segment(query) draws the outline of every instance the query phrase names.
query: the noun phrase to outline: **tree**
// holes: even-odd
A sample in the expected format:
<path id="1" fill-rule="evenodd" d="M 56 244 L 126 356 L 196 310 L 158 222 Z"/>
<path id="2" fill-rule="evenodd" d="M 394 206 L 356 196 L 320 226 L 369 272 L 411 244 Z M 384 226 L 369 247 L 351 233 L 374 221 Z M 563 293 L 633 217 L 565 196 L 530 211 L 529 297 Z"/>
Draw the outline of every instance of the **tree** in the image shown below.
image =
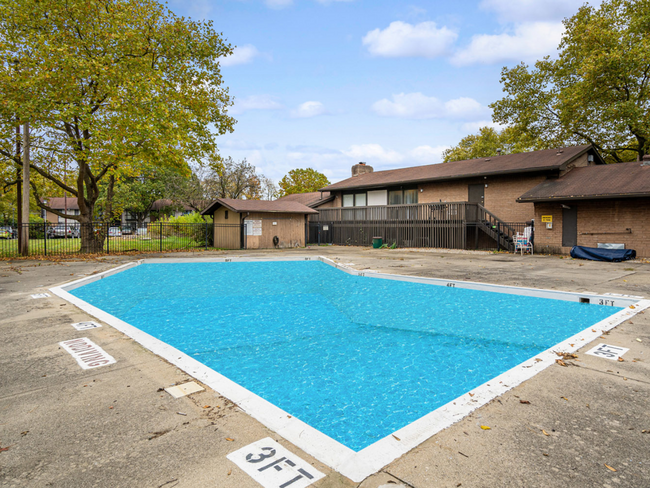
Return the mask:
<path id="1" fill-rule="evenodd" d="M 91 223 L 96 216 L 95 207 L 100 194 L 99 181 L 109 179 L 107 200 L 110 205 L 112 184 L 124 177 L 137 176 L 143 164 L 181 168 L 191 161 L 199 163 L 203 157 L 216 151 L 216 136 L 232 130 L 235 121 L 226 114 L 231 101 L 220 74 L 219 57 L 232 54 L 232 49 L 212 28 L 212 22 L 197 22 L 175 16 L 169 9 L 154 0 L 40 0 L 0 0 L 0 91 L 3 95 L 0 107 L 0 155 L 20 166 L 21 162 L 13 150 L 15 125 L 28 121 L 32 128 L 32 171 L 35 175 L 33 190 L 42 207 L 59 214 L 43 203 L 40 191 L 43 181 L 49 181 L 78 198 L 80 215 L 72 218 L 82 223 Z M 82 252 L 98 251 L 103 245 L 103 236 L 82 232 Z"/>
<path id="2" fill-rule="evenodd" d="M 256 168 L 245 160 L 237 161 L 230 157 L 223 159 L 211 159 L 208 165 L 210 169 L 203 182 L 204 189 L 205 193 L 209 200 L 214 200 L 218 198 L 245 199 L 260 199 L 262 188 L 261 178 L 264 176 L 256 174 Z"/>
<path id="3" fill-rule="evenodd" d="M 311 168 L 305 169 L 296 169 L 292 170 L 280 180 L 279 185 L 280 189 L 278 197 L 299 193 L 315 192 L 330 184 L 329 181 L 325 175 Z"/>
<path id="4" fill-rule="evenodd" d="M 593 144 L 611 163 L 641 158 L 650 151 L 650 0 L 606 0 L 597 8 L 587 5 L 580 8 L 576 15 L 564 21 L 566 29 L 559 47 L 559 56 L 555 61 L 548 57 L 536 63 L 533 69 L 523 64 L 502 70 L 501 82 L 506 96 L 492 105 L 494 121 L 511 126 L 514 132 L 542 140 L 549 147 L 577 144 Z"/>
<path id="5" fill-rule="evenodd" d="M 156 200 L 170 198 L 170 189 L 179 180 L 188 180 L 187 176 L 180 174 L 175 170 L 163 167 L 158 167 L 143 171 L 139 176 L 125 178 L 114 185 L 114 194 L 111 202 L 107 202 L 108 188 L 102 188 L 102 196 L 98 201 L 98 207 L 108 214 L 106 218 L 110 220 L 119 217 L 125 210 L 134 215 L 140 227 L 149 216 Z"/>
<path id="6" fill-rule="evenodd" d="M 276 184 L 275 184 L 273 180 L 263 175 L 260 176 L 261 186 L 261 200 L 273 200 L 277 198 L 278 192 L 278 188 Z"/>
<path id="7" fill-rule="evenodd" d="M 544 148 L 542 143 L 525 137 L 518 137 L 511 128 L 507 128 L 500 131 L 490 127 L 481 127 L 478 134 L 469 135 L 460 140 L 457 146 L 448 149 L 443 152 L 443 162 L 457 161 L 478 158 L 483 158 L 496 156 L 499 152 L 503 155 L 537 150 Z"/>

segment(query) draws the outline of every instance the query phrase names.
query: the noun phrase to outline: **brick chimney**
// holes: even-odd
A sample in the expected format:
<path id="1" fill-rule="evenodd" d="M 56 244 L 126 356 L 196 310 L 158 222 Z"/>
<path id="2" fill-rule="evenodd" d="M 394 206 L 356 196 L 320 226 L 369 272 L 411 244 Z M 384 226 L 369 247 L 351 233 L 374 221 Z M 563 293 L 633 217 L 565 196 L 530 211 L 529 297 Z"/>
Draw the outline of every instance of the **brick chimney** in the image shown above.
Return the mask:
<path id="1" fill-rule="evenodd" d="M 368 173 L 372 173 L 373 171 L 373 167 L 368 165 L 364 162 L 360 162 L 354 165 L 353 164 L 351 171 L 352 177 L 358 176 L 362 174 Z"/>

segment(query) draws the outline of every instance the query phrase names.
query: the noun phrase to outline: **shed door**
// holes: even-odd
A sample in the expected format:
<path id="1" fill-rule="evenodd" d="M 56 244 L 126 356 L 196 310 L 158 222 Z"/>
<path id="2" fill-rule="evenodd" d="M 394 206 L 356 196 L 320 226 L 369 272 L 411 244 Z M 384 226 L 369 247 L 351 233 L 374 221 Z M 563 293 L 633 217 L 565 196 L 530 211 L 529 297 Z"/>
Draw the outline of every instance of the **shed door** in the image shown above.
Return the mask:
<path id="1" fill-rule="evenodd" d="M 577 245 L 577 206 L 573 205 L 569 208 L 563 208 L 562 223 L 562 246 L 567 247 L 572 247 Z"/>

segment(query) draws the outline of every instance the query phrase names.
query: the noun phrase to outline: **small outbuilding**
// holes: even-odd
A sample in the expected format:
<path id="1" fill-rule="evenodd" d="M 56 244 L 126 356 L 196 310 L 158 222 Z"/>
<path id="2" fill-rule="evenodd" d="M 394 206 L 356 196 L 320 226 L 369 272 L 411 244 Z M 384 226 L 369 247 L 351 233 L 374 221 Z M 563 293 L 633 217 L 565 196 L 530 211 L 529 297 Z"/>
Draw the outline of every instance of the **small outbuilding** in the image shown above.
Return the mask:
<path id="1" fill-rule="evenodd" d="M 319 212 L 301 203 L 294 201 L 277 201 L 245 200 L 221 198 L 214 201 L 202 214 L 214 216 L 214 247 L 226 249 L 252 249 L 304 247 L 308 215 Z"/>
<path id="2" fill-rule="evenodd" d="M 575 246 L 627 249 L 634 249 L 639 257 L 650 257 L 650 156 L 645 156 L 643 161 L 583 167 L 576 168 L 558 178 L 550 178 L 523 194 L 516 201 L 535 204 L 535 252 L 546 252 L 566 254 Z"/>

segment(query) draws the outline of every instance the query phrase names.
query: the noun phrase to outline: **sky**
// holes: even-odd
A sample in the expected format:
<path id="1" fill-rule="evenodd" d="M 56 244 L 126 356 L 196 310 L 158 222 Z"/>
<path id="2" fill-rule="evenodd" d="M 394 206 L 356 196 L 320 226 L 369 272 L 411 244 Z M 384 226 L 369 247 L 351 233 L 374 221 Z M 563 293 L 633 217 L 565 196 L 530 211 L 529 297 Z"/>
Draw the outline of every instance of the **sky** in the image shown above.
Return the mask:
<path id="1" fill-rule="evenodd" d="M 221 61 L 224 82 L 236 102 L 229 112 L 238 121 L 233 132 L 217 139 L 221 156 L 248 160 L 261 173 L 277 182 L 293 168 L 312 168 L 325 174 L 332 183 L 349 177 L 352 164 L 362 161 L 379 170 L 440 163 L 442 151 L 485 125 L 492 125 L 489 104 L 503 97 L 500 76 L 502 68 L 523 62 L 530 64 L 547 55 L 554 56 L 563 31 L 562 19 L 575 13 L 585 0 L 474 0 L 436 1 L 338 0 L 169 0 L 168 7 L 178 15 L 213 21 L 215 28 L 235 47 L 234 54 Z"/>

